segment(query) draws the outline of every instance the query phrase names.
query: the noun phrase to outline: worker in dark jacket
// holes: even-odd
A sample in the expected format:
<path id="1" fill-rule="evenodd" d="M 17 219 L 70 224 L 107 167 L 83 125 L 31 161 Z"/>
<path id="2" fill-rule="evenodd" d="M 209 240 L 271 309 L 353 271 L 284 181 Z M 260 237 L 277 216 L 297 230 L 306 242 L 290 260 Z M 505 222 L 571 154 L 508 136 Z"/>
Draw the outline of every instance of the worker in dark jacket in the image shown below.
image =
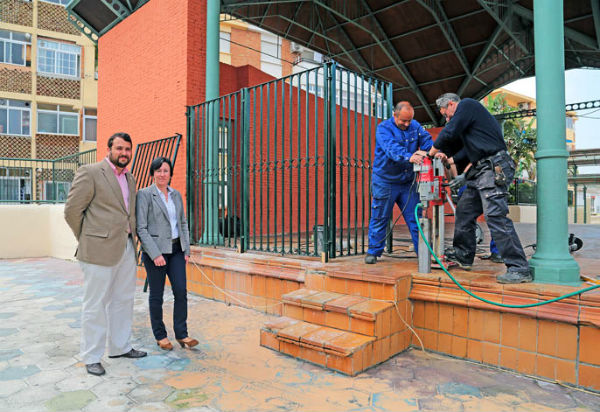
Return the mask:
<path id="1" fill-rule="evenodd" d="M 377 257 L 381 255 L 384 249 L 389 219 L 393 212 L 394 204 L 398 205 L 409 228 L 415 251 L 418 252 L 418 229 L 414 212 L 416 206 L 419 202 L 419 197 L 414 180 L 413 163 L 421 164 L 432 144 L 431 136 L 417 121 L 413 120 L 414 110 L 409 102 L 400 102 L 395 106 L 393 117 L 380 123 L 376 130 L 376 143 L 371 186 L 372 195 L 371 214 L 369 226 L 369 246 L 365 262 L 369 264 L 376 263 Z"/>
<path id="2" fill-rule="evenodd" d="M 440 148 L 445 155 L 449 156 L 446 165 L 447 169 L 450 169 L 450 174 L 453 178 L 463 173 L 466 167 L 470 164 L 466 155 L 466 150 L 462 146 L 462 142 L 458 141 L 458 145 Z M 493 238 L 491 238 L 489 247 L 490 253 L 488 254 L 479 256 L 480 259 L 486 260 L 490 260 L 495 263 L 504 263 L 496 244 Z M 468 186 L 466 184 L 454 191 L 459 199 Z"/>
<path id="3" fill-rule="evenodd" d="M 518 283 L 531 282 L 533 278 L 526 257 L 512 221 L 508 217 L 508 186 L 514 177 L 515 165 L 507 151 L 500 125 L 482 104 L 475 100 L 469 98 L 461 100 L 457 94 L 447 93 L 439 97 L 436 102 L 441 114 L 446 118 L 447 123 L 429 152 L 430 156 L 446 157 L 439 149 L 452 141 L 462 140 L 469 163 L 464 173 L 456 177 L 450 185 L 456 187 L 467 186 L 458 203 L 453 244 L 455 253 L 448 256 L 448 259 L 467 269 L 471 267 L 476 252 L 475 227 L 476 219 L 483 212 L 492 236 L 496 243 L 507 267 L 507 272 L 497 277 L 498 283 Z"/>

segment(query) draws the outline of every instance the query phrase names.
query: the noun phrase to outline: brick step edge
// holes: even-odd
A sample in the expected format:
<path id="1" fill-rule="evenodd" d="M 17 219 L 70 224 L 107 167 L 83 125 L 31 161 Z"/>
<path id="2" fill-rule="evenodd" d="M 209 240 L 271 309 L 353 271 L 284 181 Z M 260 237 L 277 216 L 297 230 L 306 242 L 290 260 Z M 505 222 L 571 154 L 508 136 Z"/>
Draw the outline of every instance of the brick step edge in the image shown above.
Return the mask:
<path id="1" fill-rule="evenodd" d="M 365 351 L 368 345 L 361 350 L 346 356 L 340 356 L 332 351 L 328 351 L 297 341 L 292 341 L 284 338 L 279 340 L 277 335 L 271 331 L 263 328 L 260 332 L 260 345 L 286 355 L 303 360 L 316 365 L 337 371 L 350 376 L 354 376 L 373 365 L 365 364 Z"/>
<path id="2" fill-rule="evenodd" d="M 338 297 L 317 305 L 302 300 L 327 292 L 323 292 L 304 288 L 282 295 L 282 314 L 287 317 L 310 323 L 368 336 L 382 338 L 406 329 L 406 324 L 401 320 L 412 319 L 412 308 L 408 300 L 404 300 L 397 303 L 397 310 L 393 303 L 354 296 L 338 294 Z M 337 307 L 332 307 L 329 303 L 339 299 L 349 299 L 356 298 L 356 304 L 349 306 L 343 310 Z M 375 311 L 366 310 L 371 303 L 375 304 Z"/>
<path id="3" fill-rule="evenodd" d="M 408 331 L 399 332 L 392 336 L 381 339 L 375 340 L 365 345 L 359 350 L 347 356 L 340 356 L 316 347 L 296 341 L 290 342 L 285 339 L 278 339 L 276 333 L 263 327 L 260 331 L 260 345 L 271 350 L 329 369 L 351 376 L 355 376 L 360 373 L 387 360 L 392 357 L 408 349 L 410 345 L 410 336 Z"/>
<path id="4" fill-rule="evenodd" d="M 213 257 L 200 257 L 193 260 L 194 263 L 200 266 L 205 266 L 226 271 L 232 271 L 252 275 L 256 275 L 300 282 L 304 282 L 305 270 L 301 268 L 289 267 L 279 267 L 272 265 L 261 263 L 254 263 L 250 264 L 241 260 L 217 258 Z"/>

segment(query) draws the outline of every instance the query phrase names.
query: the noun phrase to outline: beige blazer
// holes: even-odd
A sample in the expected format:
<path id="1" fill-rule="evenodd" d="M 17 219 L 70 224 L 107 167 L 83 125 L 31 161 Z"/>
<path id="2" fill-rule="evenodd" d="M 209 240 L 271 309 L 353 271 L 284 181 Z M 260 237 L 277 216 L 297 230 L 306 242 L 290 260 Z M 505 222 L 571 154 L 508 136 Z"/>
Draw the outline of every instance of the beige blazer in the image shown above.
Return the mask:
<path id="1" fill-rule="evenodd" d="M 136 209 L 137 233 L 139 239 L 142 245 L 143 250 L 149 255 L 152 260 L 163 254 L 167 254 L 172 253 L 172 235 L 170 222 L 167 209 L 160 195 L 157 187 L 154 184 L 146 188 L 140 189 L 137 194 Z M 181 248 L 186 256 L 190 256 L 190 246 L 188 225 L 183 205 L 183 200 L 181 195 L 177 190 L 173 189 L 171 193 L 172 199 L 176 208 L 177 224 Z"/>
<path id="2" fill-rule="evenodd" d="M 80 261 L 105 266 L 114 266 L 119 262 L 125 250 L 129 229 L 134 235 L 136 227 L 135 215 L 136 189 L 135 179 L 128 171 L 126 175 L 129 191 L 129 212 L 127 211 L 119 184 L 110 165 L 104 159 L 96 164 L 82 166 L 77 172 L 67 198 L 64 211 L 65 219 L 78 241 L 76 256 Z"/>

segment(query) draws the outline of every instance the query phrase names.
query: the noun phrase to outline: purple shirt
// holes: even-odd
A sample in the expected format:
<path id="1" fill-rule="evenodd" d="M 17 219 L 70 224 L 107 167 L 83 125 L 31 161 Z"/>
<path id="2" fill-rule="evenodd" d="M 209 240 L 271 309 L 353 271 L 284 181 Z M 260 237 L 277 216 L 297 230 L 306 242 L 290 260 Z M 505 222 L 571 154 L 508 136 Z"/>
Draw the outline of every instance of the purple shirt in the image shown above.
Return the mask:
<path id="1" fill-rule="evenodd" d="M 124 168 L 120 174 L 117 170 L 116 167 L 107 157 L 106 160 L 112 169 L 118 182 L 122 192 L 123 198 L 127 210 L 129 213 L 129 193 L 128 184 L 126 176 L 128 169 Z"/>

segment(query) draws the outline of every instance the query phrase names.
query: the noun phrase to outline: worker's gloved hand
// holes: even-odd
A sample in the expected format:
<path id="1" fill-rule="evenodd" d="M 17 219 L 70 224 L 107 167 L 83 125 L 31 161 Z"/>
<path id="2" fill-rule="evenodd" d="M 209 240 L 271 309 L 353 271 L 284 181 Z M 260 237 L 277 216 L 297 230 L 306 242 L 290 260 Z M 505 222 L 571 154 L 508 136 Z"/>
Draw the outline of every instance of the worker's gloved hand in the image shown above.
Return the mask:
<path id="1" fill-rule="evenodd" d="M 461 174 L 457 176 L 449 183 L 449 188 L 450 186 L 451 190 L 456 191 L 466 184 L 466 178 L 465 174 Z"/>

